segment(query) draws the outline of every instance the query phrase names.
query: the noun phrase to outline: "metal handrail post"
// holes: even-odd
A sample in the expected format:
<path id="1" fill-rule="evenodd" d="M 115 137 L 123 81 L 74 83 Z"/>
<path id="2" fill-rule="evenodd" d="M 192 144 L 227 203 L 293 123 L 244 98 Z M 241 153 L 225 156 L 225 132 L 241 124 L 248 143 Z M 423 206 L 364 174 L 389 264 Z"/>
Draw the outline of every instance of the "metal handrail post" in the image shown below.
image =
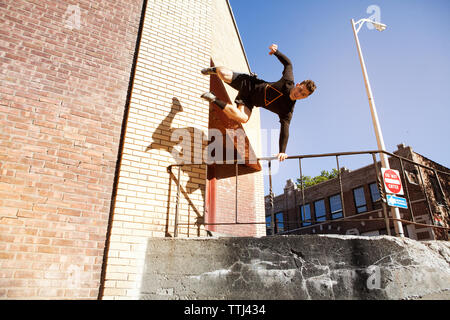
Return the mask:
<path id="1" fill-rule="evenodd" d="M 449 207 L 447 202 L 445 192 L 444 194 L 443 188 L 439 179 L 438 173 L 436 169 L 433 169 L 436 179 L 438 183 L 439 188 L 442 196 L 443 198 L 445 208 L 446 206 L 447 213 L 449 213 Z"/>
<path id="2" fill-rule="evenodd" d="M 301 158 L 299 158 L 299 164 L 300 180 L 301 184 L 302 200 L 302 205 L 300 210 L 301 220 L 301 221 L 305 221 L 304 220 L 303 212 L 305 211 L 305 200 L 304 189 L 305 189 L 303 181 L 302 167 L 301 162 Z M 302 227 L 303 226 L 303 222 L 301 222 Z"/>
<path id="3" fill-rule="evenodd" d="M 238 222 L 238 163 L 236 160 L 235 169 L 235 217 L 236 225 Z"/>
<path id="4" fill-rule="evenodd" d="M 385 201 L 385 193 L 382 186 L 381 179 L 381 171 L 378 167 L 378 166 L 375 153 L 372 153 L 372 156 L 376 173 L 377 185 L 380 195 L 382 199 L 381 204 L 382 202 L 382 209 L 385 221 L 386 229 L 388 235 L 391 236 L 390 227 L 390 221 L 387 212 L 387 205 Z"/>
<path id="5" fill-rule="evenodd" d="M 271 164 L 271 163 L 270 159 L 268 164 L 269 174 L 269 197 L 271 209 L 271 221 L 272 235 L 276 234 L 275 233 L 275 225 L 274 208 L 274 204 L 272 184 Z"/>
<path id="6" fill-rule="evenodd" d="M 436 225 L 434 218 L 432 209 L 430 204 L 428 195 L 426 189 L 425 183 L 422 175 L 421 170 L 422 169 L 418 168 L 420 178 L 422 183 L 424 195 L 425 195 L 426 200 L 429 211 L 430 216 L 432 225 Z"/>
<path id="7" fill-rule="evenodd" d="M 410 211 L 412 221 L 415 222 L 415 220 L 411 203 L 409 195 L 409 192 L 407 184 L 408 184 L 407 181 L 406 175 L 402 159 L 400 158 L 399 157 L 400 163 L 401 168 L 405 183 L 405 187 L 406 197 L 408 201 L 408 204 Z"/>
<path id="8" fill-rule="evenodd" d="M 336 155 L 336 159 L 338 174 L 340 189 L 341 204 L 342 208 L 343 215 L 344 219 L 346 216 L 345 211 L 344 196 L 343 192 L 340 168 L 339 162 L 338 155 Z"/>
<path id="9" fill-rule="evenodd" d="M 178 168 L 177 181 L 177 187 L 176 206 L 175 213 L 174 232 L 174 237 L 178 237 L 178 222 L 179 208 L 180 190 L 180 181 L 181 171 L 181 167 L 179 164 Z"/>

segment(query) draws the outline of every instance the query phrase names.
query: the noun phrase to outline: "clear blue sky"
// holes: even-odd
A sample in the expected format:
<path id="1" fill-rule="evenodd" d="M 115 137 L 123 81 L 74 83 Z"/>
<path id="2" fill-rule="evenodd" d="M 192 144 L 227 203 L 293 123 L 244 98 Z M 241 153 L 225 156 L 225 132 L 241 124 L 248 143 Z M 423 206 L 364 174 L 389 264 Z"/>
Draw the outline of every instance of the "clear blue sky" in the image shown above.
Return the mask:
<path id="1" fill-rule="evenodd" d="M 313 96 L 297 103 L 291 126 L 290 137 L 287 149 L 287 155 L 311 154 L 347 151 L 376 150 L 377 146 L 370 111 L 350 20 L 370 17 L 374 13 L 367 13 L 367 8 L 372 5 L 380 7 L 381 21 L 389 27 L 382 33 L 363 26 L 359 36 L 372 88 L 387 152 L 394 152 L 400 142 L 410 146 L 413 150 L 445 166 L 450 168 L 450 108 L 450 0 L 347 0 L 343 1 L 327 0 L 304 1 L 296 0 L 229 0 L 231 4 L 251 68 L 259 77 L 268 81 L 276 81 L 281 77 L 282 66 L 275 57 L 268 55 L 270 44 L 275 43 L 293 62 L 296 82 L 311 78 L 319 86 Z M 279 165 L 274 163 L 276 173 L 273 178 L 275 195 L 281 193 L 288 178 L 299 178 L 298 160 L 288 160 Z M 331 170 L 336 164 L 334 157 L 323 160 L 304 160 L 304 174 L 314 176 L 320 174 L 321 169 Z M 278 116 L 261 108 L 261 126 L 267 130 L 279 128 Z M 344 158 L 341 163 L 352 170 L 371 163 L 371 156 Z M 265 156 L 277 154 L 279 142 L 275 141 L 275 148 L 265 147 Z M 269 180 L 265 177 L 265 189 L 267 194 Z"/>

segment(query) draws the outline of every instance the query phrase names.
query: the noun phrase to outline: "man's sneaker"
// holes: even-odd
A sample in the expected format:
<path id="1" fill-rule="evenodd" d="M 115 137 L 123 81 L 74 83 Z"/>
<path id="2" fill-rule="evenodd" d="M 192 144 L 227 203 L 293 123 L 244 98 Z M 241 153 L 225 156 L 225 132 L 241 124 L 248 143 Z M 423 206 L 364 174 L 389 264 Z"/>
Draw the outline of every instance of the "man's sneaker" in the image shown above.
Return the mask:
<path id="1" fill-rule="evenodd" d="M 201 70 L 201 73 L 204 75 L 210 75 L 217 74 L 216 69 L 215 67 L 211 67 L 209 68 L 205 68 Z"/>
<path id="2" fill-rule="evenodd" d="M 212 92 L 209 92 L 202 94 L 201 97 L 202 98 L 207 101 L 212 102 L 213 102 L 217 99 L 215 95 Z"/>

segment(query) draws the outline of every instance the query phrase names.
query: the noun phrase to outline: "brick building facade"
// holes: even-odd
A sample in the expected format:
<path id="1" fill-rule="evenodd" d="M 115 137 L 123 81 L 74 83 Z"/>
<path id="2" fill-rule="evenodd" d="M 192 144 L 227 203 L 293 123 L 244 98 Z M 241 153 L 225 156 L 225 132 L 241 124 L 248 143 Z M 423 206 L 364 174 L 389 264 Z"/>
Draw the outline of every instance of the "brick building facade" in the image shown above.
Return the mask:
<path id="1" fill-rule="evenodd" d="M 200 99 L 201 94 L 217 84 L 217 79 L 202 76 L 198 70 L 211 64 L 228 66 L 240 72 L 250 71 L 228 1 L 202 0 L 138 0 L 116 1 L 83 0 L 62 2 L 53 0 L 7 0 L 0 3 L 0 220 L 0 299 L 26 298 L 109 299 L 139 297 L 146 242 L 150 237 L 173 237 L 177 181 L 176 166 L 170 174 L 166 167 L 178 163 L 177 154 L 187 155 L 186 147 L 179 153 L 179 133 L 190 132 L 193 164 L 183 166 L 180 176 L 179 219 L 179 237 L 205 236 L 212 232 L 253 236 L 265 233 L 263 226 L 247 225 L 239 229 L 195 224 L 207 220 L 221 222 L 233 215 L 226 206 L 235 202 L 233 189 L 234 179 L 226 165 L 205 166 L 198 152 L 207 147 L 209 130 L 242 129 L 246 134 L 246 150 L 259 155 L 259 112 L 254 112 L 249 122 L 243 126 L 224 121 L 219 110 Z M 239 182 L 253 186 L 240 194 L 240 219 L 261 221 L 264 217 L 262 174 L 258 164 L 240 164 Z M 237 92 L 225 86 L 220 93 L 232 102 Z M 221 15 L 220 22 L 211 15 Z"/>
<path id="2" fill-rule="evenodd" d="M 374 165 L 370 165 L 353 171 L 341 167 L 340 171 L 343 194 L 342 198 L 340 191 L 339 178 L 335 178 L 304 189 L 303 193 L 292 180 L 288 180 L 283 194 L 274 197 L 273 204 L 273 210 L 275 218 L 275 232 L 286 234 L 345 234 L 370 236 L 387 234 L 396 235 L 392 221 L 388 230 L 384 216 L 382 201 L 377 181 Z M 434 171 L 403 161 L 405 172 L 401 177 L 403 187 L 410 200 L 407 209 L 400 209 L 401 219 L 424 224 L 432 224 L 448 228 L 450 224 L 449 210 L 450 198 L 450 175 L 438 174 L 443 193 L 442 193 Z M 405 236 L 418 240 L 448 239 L 446 231 L 422 226 L 404 223 Z M 401 143 L 393 154 L 439 171 L 450 173 L 450 169 L 440 165 L 413 151 L 411 147 L 406 147 Z M 266 196 L 266 211 L 267 233 L 272 233 L 271 221 L 272 209 L 270 205 L 270 197 Z M 400 161 L 394 157 L 389 157 L 390 168 L 401 171 Z M 387 214 L 391 217 L 391 212 L 387 209 Z"/>

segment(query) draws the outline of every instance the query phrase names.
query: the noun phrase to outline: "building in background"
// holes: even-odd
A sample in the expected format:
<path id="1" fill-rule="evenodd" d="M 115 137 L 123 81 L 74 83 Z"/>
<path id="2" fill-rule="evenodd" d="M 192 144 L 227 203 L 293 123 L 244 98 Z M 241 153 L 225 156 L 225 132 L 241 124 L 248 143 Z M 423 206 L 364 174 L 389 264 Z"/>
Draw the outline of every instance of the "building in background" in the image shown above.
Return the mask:
<path id="1" fill-rule="evenodd" d="M 371 236 L 388 234 L 388 230 L 384 217 L 383 207 L 374 165 L 370 165 L 353 171 L 344 168 L 340 170 L 342 184 L 343 198 L 341 194 L 339 178 L 335 178 L 304 189 L 303 193 L 292 180 L 288 180 L 283 193 L 273 198 L 274 225 L 275 233 L 282 234 L 343 234 Z M 450 225 L 449 209 L 450 199 L 450 170 L 415 152 L 411 148 L 400 144 L 394 154 L 430 168 L 431 170 L 403 161 L 405 174 L 401 176 L 403 188 L 410 200 L 407 209 L 400 209 L 401 219 L 424 224 L 446 227 Z M 418 240 L 449 239 L 446 231 L 419 225 L 404 224 L 405 236 Z M 272 208 L 270 204 L 270 197 L 266 195 L 266 211 L 267 233 L 272 234 Z M 389 161 L 391 168 L 402 172 L 400 161 L 394 157 L 390 157 Z M 390 225 L 390 234 L 395 235 L 394 226 L 391 220 Z M 448 174 L 438 174 L 438 182 L 435 169 Z"/>
<path id="2" fill-rule="evenodd" d="M 224 150 L 248 160 L 260 156 L 259 111 L 254 110 L 249 122 L 242 126 L 226 119 L 219 109 L 204 102 L 199 95 L 212 89 L 224 100 L 233 101 L 237 93 L 216 78 L 202 76 L 200 70 L 211 65 L 225 65 L 239 72 L 250 70 L 228 0 L 138 0 L 116 1 L 85 0 L 64 2 L 54 0 L 18 1 L 7 0 L 0 3 L 0 127 L 0 299 L 18 298 L 117 299 L 139 297 L 147 242 L 152 237 L 195 237 L 217 233 L 238 236 L 259 236 L 265 234 L 265 225 L 250 224 L 231 227 L 219 224 L 234 221 L 237 201 L 240 222 L 264 221 L 263 177 L 259 164 L 245 161 L 238 166 L 237 182 L 234 165 L 225 164 L 205 165 L 203 156 L 211 131 L 223 133 Z M 245 149 L 241 148 L 230 134 L 238 129 L 245 133 Z M 178 176 L 178 167 L 167 168 L 184 162 Z M 179 224 L 175 229 L 176 212 Z"/>

